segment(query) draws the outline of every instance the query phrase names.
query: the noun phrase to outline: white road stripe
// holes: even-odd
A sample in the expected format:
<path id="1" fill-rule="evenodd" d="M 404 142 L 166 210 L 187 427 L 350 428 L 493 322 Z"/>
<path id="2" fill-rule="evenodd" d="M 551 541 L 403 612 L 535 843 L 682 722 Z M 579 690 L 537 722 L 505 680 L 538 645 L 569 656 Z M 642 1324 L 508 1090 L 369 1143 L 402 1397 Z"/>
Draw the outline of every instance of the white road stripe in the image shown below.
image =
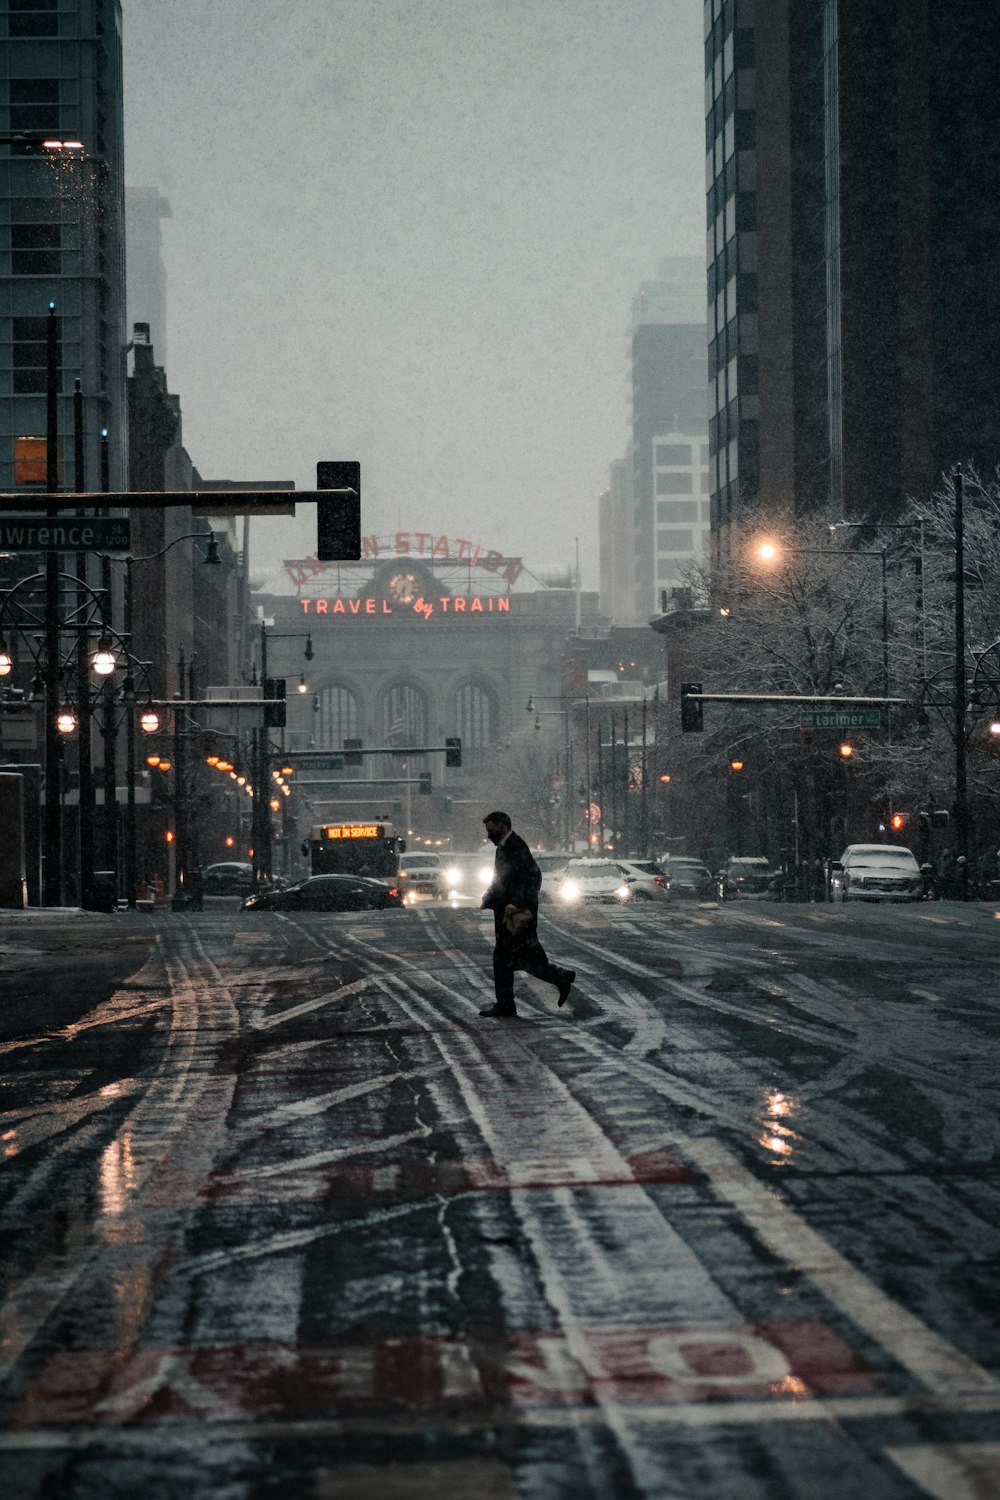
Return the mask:
<path id="1" fill-rule="evenodd" d="M 553 1405 L 496 1407 L 492 1404 L 482 1413 L 466 1406 L 460 1417 L 450 1418 L 420 1410 L 397 1417 L 385 1407 L 368 1417 L 300 1419 L 267 1418 L 252 1422 L 209 1422 L 173 1417 L 167 1422 L 118 1427 L 109 1426 L 24 1428 L 0 1433 L 0 1452 L 37 1452 L 100 1448 L 165 1451 L 240 1441 L 246 1443 L 319 1439 L 355 1434 L 387 1436 L 410 1433 L 472 1432 L 507 1427 L 555 1430 L 605 1424 L 601 1407 Z M 942 1398 L 865 1395 L 751 1400 L 716 1398 L 703 1402 L 629 1403 L 629 1418 L 636 1427 L 706 1429 L 758 1428 L 804 1422 L 841 1423 L 906 1418 L 914 1421 L 955 1416 L 990 1416 L 1000 1413 L 1000 1401 L 982 1395 Z M 973 1493 L 974 1500 L 996 1500 L 997 1488 Z M 899 1464 L 899 1454 L 913 1454 L 915 1449 L 890 1449 L 886 1453 Z M 993 1449 L 994 1444 L 962 1444 L 963 1449 Z M 964 1500 L 959 1493 L 945 1493 L 943 1500 Z"/>
<path id="2" fill-rule="evenodd" d="M 265 1031 L 281 1025 L 293 1019 L 324 1007 L 340 999 L 372 987 L 375 981 L 367 977 L 340 986 L 318 997 L 265 1018 L 256 1020 L 252 1024 L 252 1029 Z"/>
<path id="3" fill-rule="evenodd" d="M 945 1394 L 981 1391 L 1000 1394 L 1000 1386 L 992 1376 L 882 1292 L 797 1215 L 775 1191 L 760 1182 L 718 1140 L 693 1138 L 672 1143 L 681 1156 L 692 1161 L 709 1177 L 718 1193 L 728 1199 L 773 1253 L 809 1279 L 847 1318 L 863 1329 L 901 1365 L 934 1393 Z"/>
<path id="4" fill-rule="evenodd" d="M 960 1443 L 952 1444 L 918 1445 L 886 1448 L 885 1453 L 897 1467 L 936 1500 L 995 1500 L 1000 1494 L 1000 1443 Z"/>

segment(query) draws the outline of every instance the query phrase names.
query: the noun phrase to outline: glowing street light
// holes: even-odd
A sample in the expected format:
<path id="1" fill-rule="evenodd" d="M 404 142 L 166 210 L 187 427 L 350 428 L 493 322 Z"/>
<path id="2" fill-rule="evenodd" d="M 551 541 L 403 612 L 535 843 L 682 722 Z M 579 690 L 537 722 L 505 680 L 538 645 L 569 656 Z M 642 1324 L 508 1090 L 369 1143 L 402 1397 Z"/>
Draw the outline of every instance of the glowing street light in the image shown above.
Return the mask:
<path id="1" fill-rule="evenodd" d="M 56 727 L 59 732 L 65 735 L 69 735 L 75 731 L 77 727 L 77 719 L 74 712 L 68 709 L 60 711 L 56 718 Z"/>
<path id="2" fill-rule="evenodd" d="M 0 678 L 9 675 L 13 667 L 13 659 L 8 648 L 5 640 L 0 636 Z"/>
<path id="3" fill-rule="evenodd" d="M 100 676 L 107 676 L 114 672 L 117 664 L 110 640 L 106 635 L 102 635 L 98 642 L 97 648 L 91 659 L 91 664 L 95 673 Z"/>
<path id="4" fill-rule="evenodd" d="M 139 720 L 141 729 L 148 734 L 156 733 L 160 726 L 160 717 L 154 710 L 147 710 L 142 713 Z"/>

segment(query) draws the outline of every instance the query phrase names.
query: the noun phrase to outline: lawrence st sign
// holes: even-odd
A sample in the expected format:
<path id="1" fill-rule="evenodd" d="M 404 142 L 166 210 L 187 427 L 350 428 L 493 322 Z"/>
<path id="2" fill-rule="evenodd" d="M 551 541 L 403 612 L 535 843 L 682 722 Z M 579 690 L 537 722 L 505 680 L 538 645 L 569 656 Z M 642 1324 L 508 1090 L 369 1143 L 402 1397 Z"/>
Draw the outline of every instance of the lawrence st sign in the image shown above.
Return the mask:
<path id="1" fill-rule="evenodd" d="M 30 515 L 24 516 L 0 516 L 0 552 L 84 552 L 95 551 L 127 553 L 130 549 L 130 520 L 126 517 L 64 517 L 48 518 Z"/>

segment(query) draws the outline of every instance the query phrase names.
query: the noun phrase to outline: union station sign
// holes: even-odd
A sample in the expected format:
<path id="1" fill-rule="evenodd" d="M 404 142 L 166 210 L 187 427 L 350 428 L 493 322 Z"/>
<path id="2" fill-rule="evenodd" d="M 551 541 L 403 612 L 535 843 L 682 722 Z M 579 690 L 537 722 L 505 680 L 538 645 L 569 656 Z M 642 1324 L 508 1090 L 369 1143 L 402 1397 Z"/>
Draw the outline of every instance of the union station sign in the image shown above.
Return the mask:
<path id="1" fill-rule="evenodd" d="M 508 557 L 496 550 L 486 548 L 479 542 L 421 531 L 399 531 L 387 537 L 372 535 L 362 537 L 362 563 L 409 557 L 481 569 L 501 578 L 512 586 L 523 571 L 522 559 Z M 322 562 L 313 555 L 305 559 L 285 561 L 285 570 L 294 585 L 300 586 L 315 575 L 352 565 L 334 562 Z"/>

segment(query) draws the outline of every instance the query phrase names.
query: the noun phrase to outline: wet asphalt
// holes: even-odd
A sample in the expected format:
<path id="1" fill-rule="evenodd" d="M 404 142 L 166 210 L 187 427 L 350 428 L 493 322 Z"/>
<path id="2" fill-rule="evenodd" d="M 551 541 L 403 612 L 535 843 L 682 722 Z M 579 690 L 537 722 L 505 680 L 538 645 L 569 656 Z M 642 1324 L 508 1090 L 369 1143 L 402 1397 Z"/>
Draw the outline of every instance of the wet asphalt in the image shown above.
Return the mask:
<path id="1" fill-rule="evenodd" d="M 517 1021 L 480 1020 L 489 999 L 490 918 L 437 905 L 352 916 L 14 914 L 0 917 L 0 1254 L 3 1270 L 0 1488 L 5 1497 L 273 1496 L 537 1500 L 659 1496 L 688 1500 L 982 1499 L 1000 1495 L 1000 1140 L 996 1081 L 1000 1039 L 1000 913 L 983 904 L 845 908 L 744 903 L 542 912 L 549 956 L 578 970 L 569 1005 L 557 1010 L 555 990 L 519 976 Z"/>

